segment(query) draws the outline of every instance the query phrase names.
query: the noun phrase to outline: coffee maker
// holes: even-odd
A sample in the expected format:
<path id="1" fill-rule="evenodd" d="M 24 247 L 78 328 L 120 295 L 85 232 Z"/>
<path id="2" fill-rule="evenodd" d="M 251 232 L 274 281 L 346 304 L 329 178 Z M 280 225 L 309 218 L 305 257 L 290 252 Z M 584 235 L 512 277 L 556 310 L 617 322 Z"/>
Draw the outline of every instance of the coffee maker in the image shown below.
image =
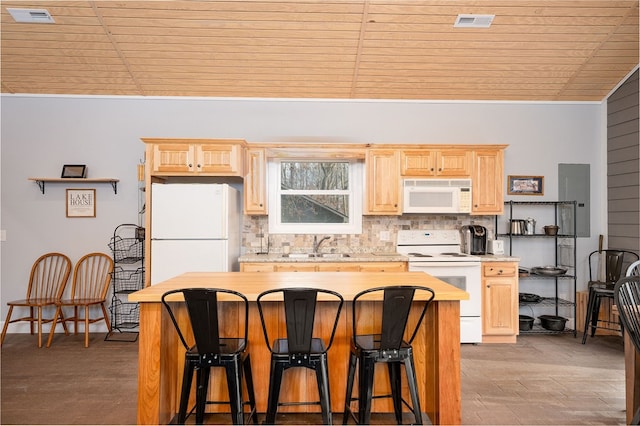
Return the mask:
<path id="1" fill-rule="evenodd" d="M 466 225 L 461 228 L 462 252 L 473 255 L 482 255 L 486 254 L 487 246 L 487 228 L 480 225 Z"/>

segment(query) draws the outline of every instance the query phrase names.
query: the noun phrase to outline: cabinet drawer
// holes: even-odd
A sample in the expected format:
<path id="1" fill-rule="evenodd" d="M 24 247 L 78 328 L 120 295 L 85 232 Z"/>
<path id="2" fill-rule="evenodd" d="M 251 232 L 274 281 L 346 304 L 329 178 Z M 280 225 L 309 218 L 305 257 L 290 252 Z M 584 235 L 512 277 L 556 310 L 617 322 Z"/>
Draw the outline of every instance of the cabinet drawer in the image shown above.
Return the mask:
<path id="1" fill-rule="evenodd" d="M 517 263 L 512 263 L 510 262 L 506 263 L 502 263 L 490 262 L 483 265 L 483 277 L 496 277 L 500 276 L 507 277 L 515 277 L 517 274 Z"/>
<path id="2" fill-rule="evenodd" d="M 355 263 L 318 263 L 317 267 L 317 271 L 322 272 L 360 272 L 360 266 Z"/>
<path id="3" fill-rule="evenodd" d="M 243 272 L 274 272 L 274 265 L 270 263 L 240 263 L 240 270 Z"/>
<path id="4" fill-rule="evenodd" d="M 360 264 L 360 272 L 403 272 L 407 271 L 407 264 L 404 262 L 372 262 L 370 263 L 364 263 Z"/>
<path id="5" fill-rule="evenodd" d="M 312 272 L 316 271 L 316 265 L 307 263 L 294 263 L 296 264 L 288 263 L 284 263 L 275 265 L 275 272 Z"/>

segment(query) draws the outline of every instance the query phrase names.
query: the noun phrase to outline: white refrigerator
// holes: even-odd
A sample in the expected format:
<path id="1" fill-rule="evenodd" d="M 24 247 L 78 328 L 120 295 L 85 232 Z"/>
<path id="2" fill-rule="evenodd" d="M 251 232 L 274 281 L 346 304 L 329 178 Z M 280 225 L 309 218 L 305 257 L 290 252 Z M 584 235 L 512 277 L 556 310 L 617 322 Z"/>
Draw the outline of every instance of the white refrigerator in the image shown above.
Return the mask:
<path id="1" fill-rule="evenodd" d="M 227 184 L 179 184 L 152 184 L 151 189 L 151 285 L 155 284 L 185 272 L 226 272 L 239 270 L 238 259 L 240 255 L 241 235 L 241 214 L 240 197 L 238 191 Z"/>

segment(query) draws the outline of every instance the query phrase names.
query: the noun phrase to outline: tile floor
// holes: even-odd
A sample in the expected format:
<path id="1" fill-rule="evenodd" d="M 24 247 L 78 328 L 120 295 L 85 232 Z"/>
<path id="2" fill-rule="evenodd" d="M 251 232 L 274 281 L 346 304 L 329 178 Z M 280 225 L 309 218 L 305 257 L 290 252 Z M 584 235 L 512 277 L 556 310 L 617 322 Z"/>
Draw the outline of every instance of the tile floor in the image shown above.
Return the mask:
<path id="1" fill-rule="evenodd" d="M 584 345 L 572 335 L 528 335 L 520 337 L 515 345 L 462 345 L 462 424 L 489 425 L 587 425 L 621 425 L 625 423 L 624 400 L 624 365 L 622 339 L 609 336 L 594 337 Z M 82 336 L 57 336 L 51 348 L 38 349 L 34 335 L 9 334 L 1 351 L 0 424 L 136 424 L 136 406 L 137 343 L 103 341 L 104 335 L 92 335 L 90 348 L 83 348 Z M 319 422 L 320 415 L 280 415 L 277 422 L 289 424 L 314 424 Z M 384 424 L 393 423 L 393 419 L 379 414 L 371 419 L 373 423 Z M 212 423 L 228 423 L 228 416 L 207 418 Z M 333 422 L 341 423 L 341 415 L 337 414 Z"/>

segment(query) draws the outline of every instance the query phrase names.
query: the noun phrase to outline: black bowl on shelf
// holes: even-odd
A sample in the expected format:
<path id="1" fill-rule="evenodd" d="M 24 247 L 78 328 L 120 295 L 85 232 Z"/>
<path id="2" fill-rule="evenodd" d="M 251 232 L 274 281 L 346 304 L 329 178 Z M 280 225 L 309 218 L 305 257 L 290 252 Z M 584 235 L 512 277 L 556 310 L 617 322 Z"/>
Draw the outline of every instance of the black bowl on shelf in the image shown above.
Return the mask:
<path id="1" fill-rule="evenodd" d="M 541 326 L 545 329 L 552 331 L 563 331 L 566 323 L 568 319 L 560 316 L 548 315 L 542 315 L 538 317 L 541 322 Z"/>
<path id="2" fill-rule="evenodd" d="M 534 318 L 530 316 L 524 315 L 519 315 L 519 330 L 522 331 L 528 331 L 532 329 L 534 321 Z"/>

